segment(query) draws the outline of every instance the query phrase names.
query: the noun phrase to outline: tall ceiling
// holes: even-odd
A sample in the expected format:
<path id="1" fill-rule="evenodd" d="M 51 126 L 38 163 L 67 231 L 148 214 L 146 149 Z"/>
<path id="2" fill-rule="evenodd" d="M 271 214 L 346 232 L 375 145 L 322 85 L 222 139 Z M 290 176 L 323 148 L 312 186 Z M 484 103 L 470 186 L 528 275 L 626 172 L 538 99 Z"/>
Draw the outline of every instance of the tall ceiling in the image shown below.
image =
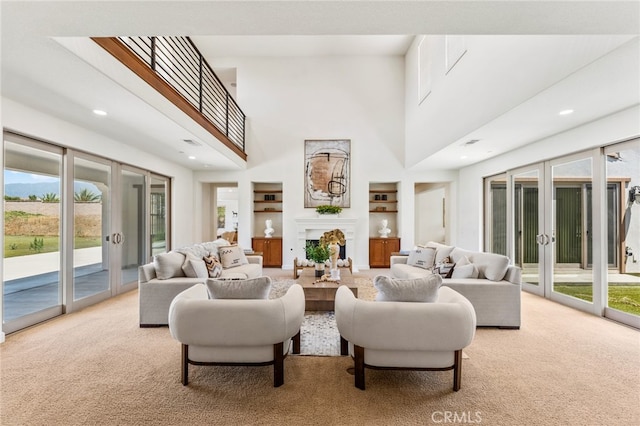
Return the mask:
<path id="1" fill-rule="evenodd" d="M 366 54 L 371 55 L 404 55 L 414 36 L 420 34 L 579 35 L 592 36 L 619 36 L 617 45 L 640 33 L 640 3 L 630 1 L 435 1 L 239 1 L 3 1 L 1 5 L 2 77 L 2 96 L 179 163 L 194 170 L 243 168 L 244 164 L 227 149 L 187 118 L 178 114 L 158 100 L 152 101 L 101 71 L 81 57 L 81 39 L 92 36 L 145 35 L 190 35 L 211 63 L 218 57 L 243 56 L 313 56 Z M 486 138 L 495 135 L 494 155 L 530 141 L 517 126 L 525 115 L 535 126 L 535 135 L 540 138 L 566 129 L 548 126 L 541 120 L 536 121 L 536 112 L 543 108 L 545 99 L 557 96 L 577 96 L 588 81 L 580 80 L 570 92 L 571 81 L 563 79 L 540 94 L 540 99 L 522 99 L 522 106 L 452 142 L 450 150 L 479 132 Z M 446 153 L 446 149 L 423 160 L 421 168 L 436 163 L 441 167 L 457 168 L 468 164 Z M 591 106 L 593 116 L 603 116 L 629 106 L 628 96 L 622 103 L 612 99 Z M 108 117 L 98 117 L 90 112 L 96 108 L 108 111 Z M 199 140 L 203 146 L 195 147 L 184 143 L 184 139 Z M 581 124 L 573 121 L 566 124 L 566 128 Z M 197 160 L 188 160 L 189 155 L 197 156 Z"/>

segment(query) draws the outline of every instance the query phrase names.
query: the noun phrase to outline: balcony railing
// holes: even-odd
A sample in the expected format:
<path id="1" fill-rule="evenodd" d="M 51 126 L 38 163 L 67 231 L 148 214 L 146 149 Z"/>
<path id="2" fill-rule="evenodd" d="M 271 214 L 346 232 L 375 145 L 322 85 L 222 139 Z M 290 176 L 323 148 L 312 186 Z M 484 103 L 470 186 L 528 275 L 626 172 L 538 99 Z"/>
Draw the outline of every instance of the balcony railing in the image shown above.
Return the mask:
<path id="1" fill-rule="evenodd" d="M 130 58 L 123 57 L 119 44 L 131 52 L 170 87 L 209 123 L 215 127 L 240 153 L 245 159 L 245 115 L 189 37 L 177 37 L 138 37 L 94 38 L 95 41 L 135 71 L 136 67 L 126 63 Z M 141 76 L 154 86 L 149 80 L 149 76 Z M 144 74 L 137 70 L 138 74 Z"/>

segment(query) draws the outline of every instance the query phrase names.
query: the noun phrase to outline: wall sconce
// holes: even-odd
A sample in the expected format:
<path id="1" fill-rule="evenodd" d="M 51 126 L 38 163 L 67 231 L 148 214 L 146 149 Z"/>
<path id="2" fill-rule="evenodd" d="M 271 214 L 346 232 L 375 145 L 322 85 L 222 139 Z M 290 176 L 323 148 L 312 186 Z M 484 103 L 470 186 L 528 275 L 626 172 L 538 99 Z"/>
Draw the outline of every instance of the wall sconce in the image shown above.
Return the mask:
<path id="1" fill-rule="evenodd" d="M 640 204 L 640 186 L 634 186 L 629 188 L 629 203 L 631 204 L 635 203 Z"/>

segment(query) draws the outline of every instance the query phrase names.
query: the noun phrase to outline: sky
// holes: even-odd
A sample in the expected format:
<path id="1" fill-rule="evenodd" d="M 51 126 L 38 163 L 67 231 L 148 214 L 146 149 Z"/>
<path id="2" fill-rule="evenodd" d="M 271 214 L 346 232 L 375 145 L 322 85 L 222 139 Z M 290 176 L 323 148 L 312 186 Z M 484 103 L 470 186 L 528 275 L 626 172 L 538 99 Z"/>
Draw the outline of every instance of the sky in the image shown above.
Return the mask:
<path id="1" fill-rule="evenodd" d="M 21 183 L 31 183 L 54 182 L 58 182 L 60 177 L 53 177 L 42 175 L 25 173 L 16 171 L 4 170 L 4 184 Z"/>

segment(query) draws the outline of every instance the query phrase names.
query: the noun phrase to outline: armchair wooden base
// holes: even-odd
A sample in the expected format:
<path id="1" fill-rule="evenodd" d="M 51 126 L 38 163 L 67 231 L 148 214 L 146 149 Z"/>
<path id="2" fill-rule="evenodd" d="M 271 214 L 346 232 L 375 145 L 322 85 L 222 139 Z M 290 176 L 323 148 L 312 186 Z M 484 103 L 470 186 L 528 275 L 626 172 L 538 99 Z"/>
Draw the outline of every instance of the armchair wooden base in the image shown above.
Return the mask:
<path id="1" fill-rule="evenodd" d="M 456 350 L 454 356 L 454 363 L 451 367 L 433 368 L 392 367 L 384 367 L 367 365 L 364 361 L 364 348 L 354 344 L 354 353 L 355 387 L 365 391 L 365 368 L 380 370 L 403 370 L 426 371 L 442 371 L 453 370 L 454 375 L 453 380 L 453 390 L 457 392 L 461 387 L 462 350 Z M 341 355 L 348 355 L 348 343 L 341 335 L 340 339 Z"/>
<path id="2" fill-rule="evenodd" d="M 284 347 L 284 343 L 280 342 L 273 345 L 273 360 L 264 362 L 252 363 L 218 362 L 204 362 L 194 361 L 189 359 L 189 346 L 182 343 L 181 376 L 181 381 L 184 386 L 188 385 L 188 364 L 202 366 L 261 366 L 274 365 L 274 387 L 278 387 L 284 384 L 284 360 L 287 355 L 283 353 Z M 293 344 L 293 354 L 300 354 L 300 331 L 292 338 Z"/>

